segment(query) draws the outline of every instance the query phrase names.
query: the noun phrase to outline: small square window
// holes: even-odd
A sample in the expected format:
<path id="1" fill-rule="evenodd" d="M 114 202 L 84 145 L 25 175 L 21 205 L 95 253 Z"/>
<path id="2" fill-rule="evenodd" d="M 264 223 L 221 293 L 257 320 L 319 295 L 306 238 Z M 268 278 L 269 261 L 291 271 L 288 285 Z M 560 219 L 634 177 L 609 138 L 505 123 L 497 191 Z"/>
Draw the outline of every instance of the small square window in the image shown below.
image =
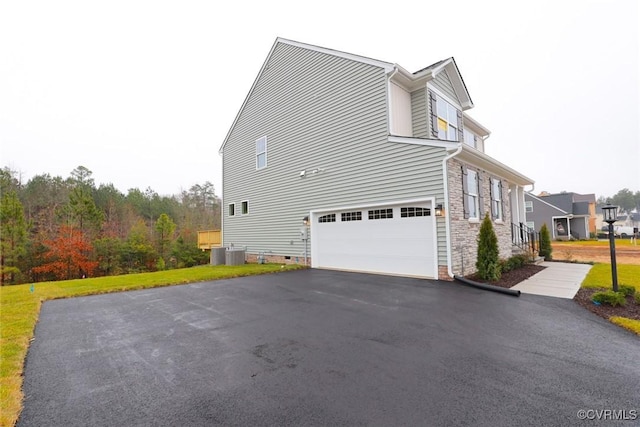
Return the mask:
<path id="1" fill-rule="evenodd" d="M 247 215 L 249 212 L 249 208 L 248 201 L 245 201 L 241 202 L 241 214 L 243 215 Z"/>
<path id="2" fill-rule="evenodd" d="M 525 201 L 525 212 L 530 213 L 534 212 L 533 211 L 533 202 L 531 201 Z"/>
<path id="3" fill-rule="evenodd" d="M 228 205 L 228 212 L 229 216 L 235 216 L 235 203 L 232 203 Z"/>

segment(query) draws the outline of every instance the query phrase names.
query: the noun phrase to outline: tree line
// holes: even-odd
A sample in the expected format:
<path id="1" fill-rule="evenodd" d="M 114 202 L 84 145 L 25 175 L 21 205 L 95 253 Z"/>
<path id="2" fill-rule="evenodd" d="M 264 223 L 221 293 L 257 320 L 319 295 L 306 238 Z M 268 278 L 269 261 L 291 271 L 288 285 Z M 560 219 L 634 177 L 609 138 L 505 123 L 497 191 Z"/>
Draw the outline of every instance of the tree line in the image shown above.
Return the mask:
<path id="1" fill-rule="evenodd" d="M 124 194 L 110 184 L 96 186 L 90 170 L 79 165 L 67 178 L 45 174 L 37 175 L 22 184 L 17 172 L 5 167 L 0 171 L 0 269 L 1 285 L 112 275 L 187 267 L 207 263 L 208 255 L 197 248 L 197 230 L 220 229 L 220 202 L 211 183 L 197 184 L 177 195 L 161 196 L 150 188 L 143 191 L 134 187 Z"/>
<path id="2" fill-rule="evenodd" d="M 610 204 L 618 206 L 620 211 L 628 214 L 633 211 L 640 212 L 640 191 L 633 192 L 627 188 L 618 191 L 615 195 L 608 197 L 600 196 L 597 201 L 598 205 Z"/>

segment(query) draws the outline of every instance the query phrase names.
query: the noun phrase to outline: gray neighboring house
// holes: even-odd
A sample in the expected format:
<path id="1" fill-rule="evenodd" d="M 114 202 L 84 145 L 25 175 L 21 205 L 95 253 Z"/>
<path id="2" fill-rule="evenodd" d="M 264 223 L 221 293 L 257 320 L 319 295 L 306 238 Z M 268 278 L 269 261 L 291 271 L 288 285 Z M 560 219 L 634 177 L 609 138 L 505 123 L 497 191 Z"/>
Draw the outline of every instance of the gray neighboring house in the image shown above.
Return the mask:
<path id="1" fill-rule="evenodd" d="M 596 199 L 594 194 L 580 194 L 569 192 L 554 194 L 534 195 L 527 192 L 525 196 L 525 208 L 529 227 L 539 232 L 542 224 L 546 224 L 551 234 L 551 238 L 557 240 L 588 239 L 591 233 L 596 233 L 596 220 L 595 207 Z"/>
<path id="2" fill-rule="evenodd" d="M 219 150 L 223 158 L 223 246 L 246 247 L 248 261 L 309 262 L 312 267 L 418 277 L 448 279 L 455 274 L 469 274 L 475 271 L 477 237 L 482 217 L 490 214 L 499 240 L 500 256 L 507 259 L 513 250 L 512 225 L 526 222 L 524 203 L 525 188 L 534 181 L 484 153 L 484 142 L 490 131 L 465 113 L 474 106 L 453 57 L 412 73 L 396 64 L 280 38 L 277 38 Z"/>

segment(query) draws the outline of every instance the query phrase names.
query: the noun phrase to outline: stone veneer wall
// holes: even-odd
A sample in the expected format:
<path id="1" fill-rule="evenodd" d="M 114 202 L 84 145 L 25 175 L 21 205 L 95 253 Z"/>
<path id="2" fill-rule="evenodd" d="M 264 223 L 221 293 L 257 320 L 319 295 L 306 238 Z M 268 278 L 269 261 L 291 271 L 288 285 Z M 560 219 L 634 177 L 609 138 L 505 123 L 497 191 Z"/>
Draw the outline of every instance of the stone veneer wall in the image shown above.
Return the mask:
<path id="1" fill-rule="evenodd" d="M 470 275 L 477 271 L 475 265 L 477 258 L 477 239 L 480 227 L 481 221 L 471 220 L 464 218 L 462 176 L 462 162 L 452 158 L 447 165 L 448 173 L 449 209 L 448 213 L 450 224 L 452 255 L 452 268 L 455 275 Z M 500 258 L 506 259 L 512 255 L 511 225 L 511 214 L 508 191 L 509 183 L 502 178 L 504 217 L 502 222 L 493 222 L 494 230 L 498 239 Z M 483 204 L 480 209 L 483 219 L 486 214 L 491 215 L 490 178 L 499 178 L 473 165 L 467 165 L 468 168 L 478 171 L 481 177 Z"/>

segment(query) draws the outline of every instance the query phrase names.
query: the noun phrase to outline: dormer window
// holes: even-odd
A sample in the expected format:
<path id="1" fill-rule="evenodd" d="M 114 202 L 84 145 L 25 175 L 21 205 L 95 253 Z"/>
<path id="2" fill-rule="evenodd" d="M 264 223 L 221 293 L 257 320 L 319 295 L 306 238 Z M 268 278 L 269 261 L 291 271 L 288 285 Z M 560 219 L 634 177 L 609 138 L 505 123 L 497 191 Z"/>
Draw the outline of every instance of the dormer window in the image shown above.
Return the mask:
<path id="1" fill-rule="evenodd" d="M 437 102 L 438 130 L 438 138 L 443 140 L 458 141 L 458 110 L 446 101 L 441 96 L 436 96 Z"/>

